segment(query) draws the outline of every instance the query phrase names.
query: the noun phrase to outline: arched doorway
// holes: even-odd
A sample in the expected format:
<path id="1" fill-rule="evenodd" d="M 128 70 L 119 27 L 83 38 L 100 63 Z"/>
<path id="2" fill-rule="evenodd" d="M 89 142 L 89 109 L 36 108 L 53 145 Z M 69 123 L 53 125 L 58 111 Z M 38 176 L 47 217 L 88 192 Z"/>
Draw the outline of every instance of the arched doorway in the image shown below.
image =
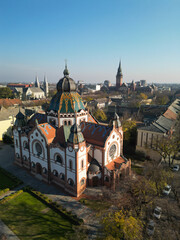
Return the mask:
<path id="1" fill-rule="evenodd" d="M 99 182 L 99 180 L 98 176 L 96 176 L 92 178 L 92 181 L 93 187 L 97 187 Z"/>
<path id="2" fill-rule="evenodd" d="M 36 173 L 41 175 L 42 173 L 42 167 L 40 163 L 37 163 L 36 166 Z"/>

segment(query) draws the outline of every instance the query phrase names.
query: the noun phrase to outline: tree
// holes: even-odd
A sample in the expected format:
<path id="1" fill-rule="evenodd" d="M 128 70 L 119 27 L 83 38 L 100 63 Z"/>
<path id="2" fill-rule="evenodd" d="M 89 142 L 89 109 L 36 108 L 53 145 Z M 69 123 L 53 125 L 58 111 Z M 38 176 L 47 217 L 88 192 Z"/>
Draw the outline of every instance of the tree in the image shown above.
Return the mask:
<path id="1" fill-rule="evenodd" d="M 93 114 L 94 116 L 97 120 L 105 122 L 107 120 L 107 116 L 106 115 L 102 109 L 97 108 Z"/>
<path id="2" fill-rule="evenodd" d="M 141 98 L 143 100 L 147 100 L 148 96 L 146 94 L 142 93 L 140 93 L 139 98 Z"/>
<path id="3" fill-rule="evenodd" d="M 2 87 L 4 88 L 0 88 L 0 98 L 12 98 L 13 96 L 13 94 L 10 88 L 6 87 Z"/>
<path id="4" fill-rule="evenodd" d="M 106 240 L 107 239 L 113 239 L 134 240 L 139 240 L 143 239 L 142 235 L 142 231 L 143 227 L 142 221 L 137 218 L 133 217 L 130 211 L 126 211 L 120 210 L 121 211 L 117 211 L 114 213 L 110 213 L 103 219 L 104 229 L 107 236 Z"/>

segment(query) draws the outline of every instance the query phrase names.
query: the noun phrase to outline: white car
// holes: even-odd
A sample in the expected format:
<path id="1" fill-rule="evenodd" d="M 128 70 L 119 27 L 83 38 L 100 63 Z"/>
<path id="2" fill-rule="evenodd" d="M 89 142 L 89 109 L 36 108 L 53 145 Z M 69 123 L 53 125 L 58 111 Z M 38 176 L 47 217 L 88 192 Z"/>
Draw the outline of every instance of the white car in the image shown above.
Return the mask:
<path id="1" fill-rule="evenodd" d="M 166 185 L 164 189 L 163 190 L 163 194 L 168 195 L 169 195 L 169 194 L 171 191 L 171 186 L 170 185 Z"/>
<path id="2" fill-rule="evenodd" d="M 161 208 L 157 206 L 154 210 L 154 211 L 153 215 L 158 219 L 160 219 L 162 213 L 162 209 Z"/>
<path id="3" fill-rule="evenodd" d="M 147 227 L 147 234 L 149 235 L 153 235 L 154 233 L 155 228 L 155 224 L 153 220 L 149 220 Z"/>
<path id="4" fill-rule="evenodd" d="M 174 165 L 172 169 L 172 171 L 179 171 L 179 165 Z"/>

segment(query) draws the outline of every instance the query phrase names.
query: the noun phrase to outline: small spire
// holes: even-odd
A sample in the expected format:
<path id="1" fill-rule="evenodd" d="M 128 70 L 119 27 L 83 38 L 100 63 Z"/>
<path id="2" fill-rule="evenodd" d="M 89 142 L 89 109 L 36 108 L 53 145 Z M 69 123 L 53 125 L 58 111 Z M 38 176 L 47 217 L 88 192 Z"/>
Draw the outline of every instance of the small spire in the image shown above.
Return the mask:
<path id="1" fill-rule="evenodd" d="M 65 58 L 65 68 L 63 72 L 64 76 L 68 76 L 69 74 L 69 72 L 67 68 L 67 60 Z"/>

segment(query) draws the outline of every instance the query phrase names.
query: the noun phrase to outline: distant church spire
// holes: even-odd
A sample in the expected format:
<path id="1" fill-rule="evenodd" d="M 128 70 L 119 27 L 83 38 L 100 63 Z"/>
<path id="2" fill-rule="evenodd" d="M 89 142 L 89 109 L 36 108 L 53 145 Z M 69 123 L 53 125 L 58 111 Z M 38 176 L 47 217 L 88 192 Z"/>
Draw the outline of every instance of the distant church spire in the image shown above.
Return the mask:
<path id="1" fill-rule="evenodd" d="M 35 83 L 35 87 L 38 87 L 39 89 L 40 86 L 37 74 L 36 76 Z"/>
<path id="2" fill-rule="evenodd" d="M 48 91 L 49 93 L 48 85 L 47 78 L 44 74 L 44 76 L 43 89 L 46 97 L 48 97 Z"/>
<path id="3" fill-rule="evenodd" d="M 122 84 L 123 77 L 121 65 L 121 60 L 120 60 L 117 72 L 116 79 L 116 89 L 120 89 L 119 88 Z"/>

